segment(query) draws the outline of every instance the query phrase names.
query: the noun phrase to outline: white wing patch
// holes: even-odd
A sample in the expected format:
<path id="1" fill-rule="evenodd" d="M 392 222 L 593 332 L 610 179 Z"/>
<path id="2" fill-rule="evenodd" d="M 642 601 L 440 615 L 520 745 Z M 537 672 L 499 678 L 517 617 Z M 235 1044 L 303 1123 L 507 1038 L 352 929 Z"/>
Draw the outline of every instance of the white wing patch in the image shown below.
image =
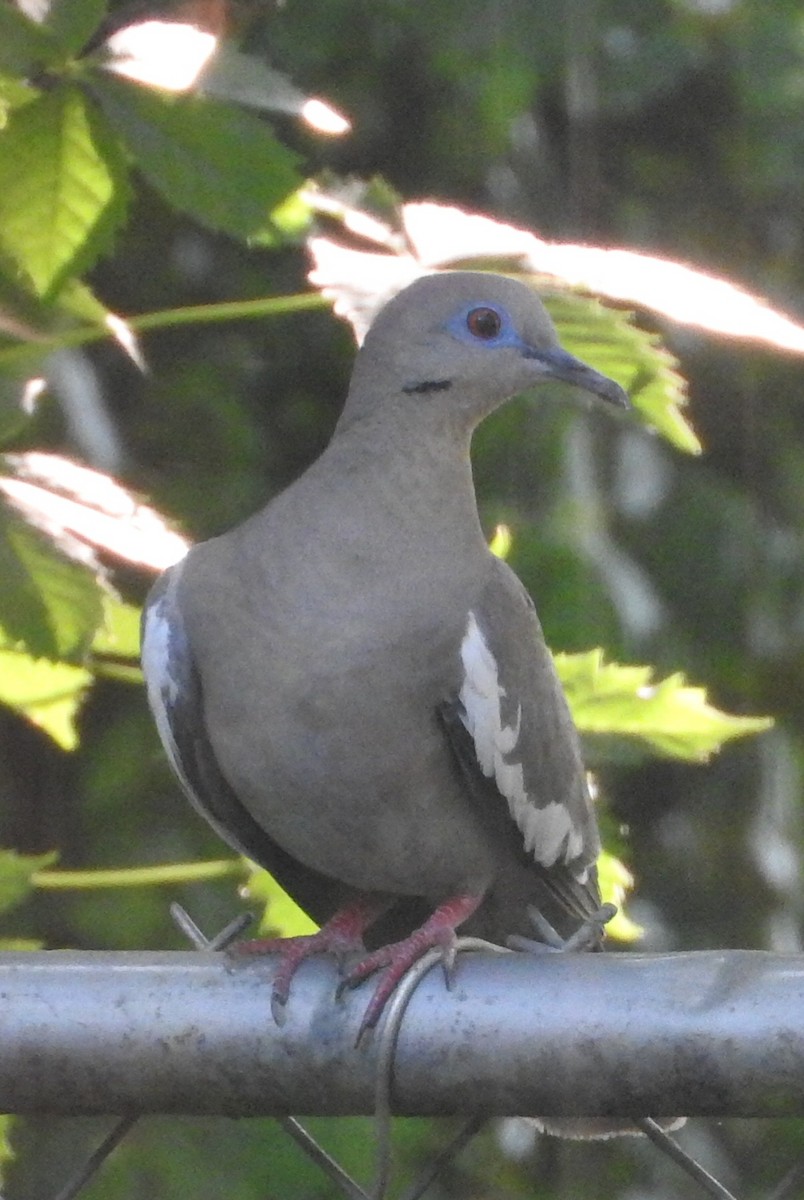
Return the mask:
<path id="1" fill-rule="evenodd" d="M 460 693 L 464 725 L 473 739 L 479 765 L 485 777 L 492 778 L 506 800 L 511 815 L 522 833 L 526 850 L 543 866 L 551 867 L 561 858 L 565 863 L 577 859 L 583 851 L 583 834 L 573 824 L 569 811 L 563 804 L 551 802 L 539 807 L 527 794 L 524 782 L 524 771 L 521 763 L 509 760 L 517 745 L 521 733 L 522 705 L 518 706 L 515 726 L 504 725 L 502 719 L 501 700 L 508 693 L 500 684 L 497 664 L 474 615 L 470 612 L 461 648 L 464 678 Z"/>

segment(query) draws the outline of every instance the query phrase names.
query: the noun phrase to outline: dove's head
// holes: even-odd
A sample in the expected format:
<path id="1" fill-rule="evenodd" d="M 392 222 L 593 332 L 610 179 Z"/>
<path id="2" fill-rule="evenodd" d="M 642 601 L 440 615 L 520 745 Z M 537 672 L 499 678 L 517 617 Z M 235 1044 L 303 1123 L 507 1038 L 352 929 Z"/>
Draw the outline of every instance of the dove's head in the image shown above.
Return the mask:
<path id="1" fill-rule="evenodd" d="M 344 417 L 346 423 L 381 406 L 397 412 L 424 408 L 447 417 L 452 414 L 457 424 L 471 428 L 506 400 L 546 382 L 562 381 L 617 406 L 629 407 L 628 397 L 621 387 L 563 349 L 548 314 L 533 291 L 514 279 L 489 273 L 456 271 L 423 276 L 395 296 L 377 315 L 358 355 Z"/>

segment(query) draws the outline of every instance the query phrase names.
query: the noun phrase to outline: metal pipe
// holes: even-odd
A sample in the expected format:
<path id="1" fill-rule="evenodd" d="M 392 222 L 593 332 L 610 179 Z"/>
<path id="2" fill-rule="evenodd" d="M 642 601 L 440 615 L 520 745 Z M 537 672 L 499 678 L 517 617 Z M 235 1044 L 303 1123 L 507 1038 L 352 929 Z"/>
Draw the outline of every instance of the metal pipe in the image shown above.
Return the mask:
<path id="1" fill-rule="evenodd" d="M 439 969 L 429 971 L 414 993 L 400 1029 L 393 1073 L 393 1111 L 410 1115 L 454 1114 L 783 1116 L 804 1114 L 804 957 L 745 951 L 664 954 L 461 954 L 450 993 Z M 378 1036 L 369 1036 L 356 1050 L 354 1043 L 371 982 L 336 1002 L 337 973 L 327 957 L 308 961 L 295 978 L 283 1028 L 274 1025 L 270 1013 L 271 958 L 234 964 L 223 953 L 112 953 L 54 951 L 0 954 L 0 1111 L 72 1114 L 111 1113 L 202 1113 L 235 1116 L 298 1114 L 368 1114 L 374 1111 Z"/>

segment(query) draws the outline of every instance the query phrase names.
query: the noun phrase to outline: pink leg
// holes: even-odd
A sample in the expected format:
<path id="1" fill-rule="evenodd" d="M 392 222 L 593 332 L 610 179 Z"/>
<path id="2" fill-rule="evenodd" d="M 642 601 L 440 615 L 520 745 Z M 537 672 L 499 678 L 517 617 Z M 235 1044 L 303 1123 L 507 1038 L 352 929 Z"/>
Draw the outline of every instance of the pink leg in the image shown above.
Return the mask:
<path id="1" fill-rule="evenodd" d="M 454 960 L 456 936 L 456 928 L 473 914 L 483 899 L 482 895 L 460 894 L 440 905 L 422 926 L 404 940 L 384 946 L 369 954 L 348 971 L 342 987 L 353 987 L 378 970 L 386 969 L 373 994 L 362 1020 L 357 1039 L 358 1043 L 365 1032 L 376 1025 L 388 1000 L 407 971 L 428 949 L 439 947 L 443 950 L 445 968 L 449 971 Z"/>
<path id="2" fill-rule="evenodd" d="M 364 897 L 341 909 L 315 934 L 283 938 L 269 938 L 249 940 L 235 944 L 229 952 L 238 955 L 278 954 L 280 959 L 273 982 L 271 1000 L 272 1015 L 277 1025 L 282 1023 L 293 977 L 303 961 L 315 954 L 325 952 L 333 953 L 341 965 L 348 953 L 364 951 L 363 936 L 366 930 L 388 907 L 388 899 L 375 897 Z"/>

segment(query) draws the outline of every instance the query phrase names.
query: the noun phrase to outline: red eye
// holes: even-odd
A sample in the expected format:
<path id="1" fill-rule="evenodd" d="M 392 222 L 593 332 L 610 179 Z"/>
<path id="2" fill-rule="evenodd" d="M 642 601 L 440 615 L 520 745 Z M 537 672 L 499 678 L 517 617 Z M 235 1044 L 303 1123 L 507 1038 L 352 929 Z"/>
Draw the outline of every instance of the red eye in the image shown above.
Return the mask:
<path id="1" fill-rule="evenodd" d="M 469 331 L 474 337 L 484 340 L 493 340 L 500 332 L 502 323 L 500 315 L 495 309 L 488 307 L 478 307 L 470 311 L 466 318 L 466 324 Z"/>

